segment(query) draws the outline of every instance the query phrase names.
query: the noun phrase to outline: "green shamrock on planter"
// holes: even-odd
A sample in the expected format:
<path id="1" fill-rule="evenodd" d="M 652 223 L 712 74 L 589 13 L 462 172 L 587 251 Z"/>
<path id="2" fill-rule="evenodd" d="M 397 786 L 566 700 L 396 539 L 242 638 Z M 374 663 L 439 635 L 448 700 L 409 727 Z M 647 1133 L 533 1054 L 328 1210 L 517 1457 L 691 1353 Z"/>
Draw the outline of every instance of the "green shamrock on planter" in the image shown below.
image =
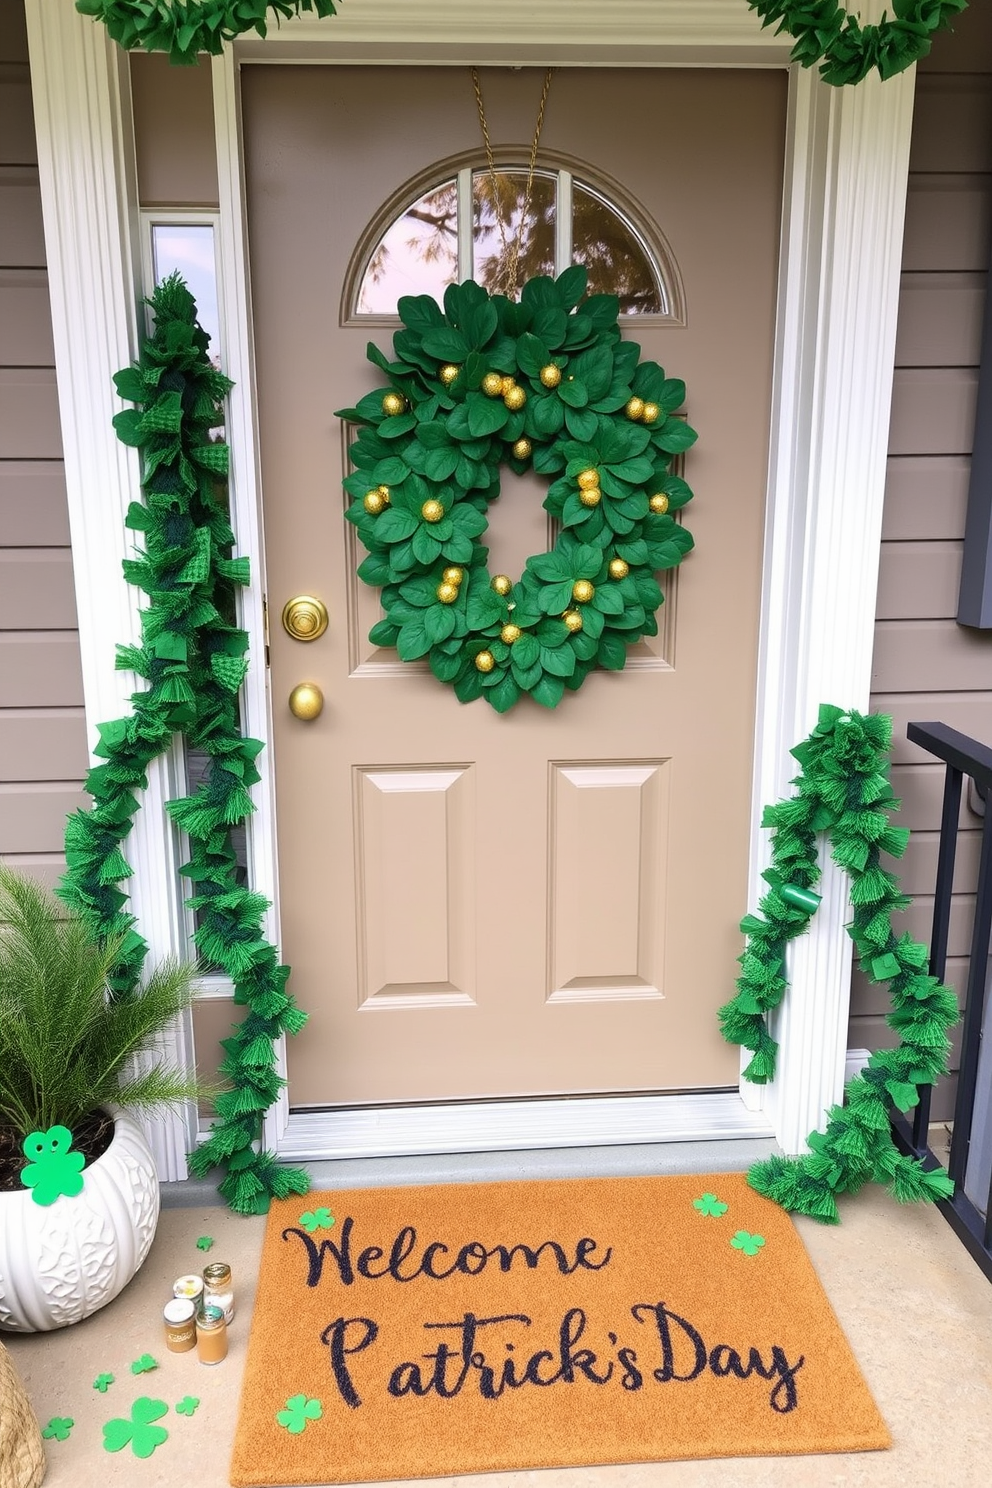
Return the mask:
<path id="1" fill-rule="evenodd" d="M 334 1217 L 326 1207 L 321 1207 L 313 1211 L 307 1211 L 299 1216 L 299 1224 L 311 1234 L 320 1229 L 330 1229 L 336 1222 Z"/>
<path id="2" fill-rule="evenodd" d="M 700 1197 L 694 1200 L 693 1205 L 700 1213 L 707 1216 L 720 1217 L 728 1210 L 728 1204 L 719 1200 L 713 1193 L 705 1193 Z"/>
<path id="3" fill-rule="evenodd" d="M 103 1425 L 103 1446 L 109 1452 L 118 1452 L 130 1442 L 134 1456 L 143 1459 L 149 1457 L 168 1437 L 168 1431 L 164 1428 L 151 1424 L 168 1413 L 168 1405 L 163 1401 L 143 1396 L 136 1399 L 131 1409 L 131 1418 L 115 1418 Z"/>
<path id="4" fill-rule="evenodd" d="M 740 1251 L 747 1256 L 755 1256 L 766 1243 L 764 1237 L 758 1234 L 751 1234 L 741 1229 L 731 1238 L 730 1243 L 732 1247 Z"/>
<path id="5" fill-rule="evenodd" d="M 51 1419 L 43 1429 L 41 1434 L 43 1438 L 63 1441 L 67 1440 L 75 1423 L 72 1418 L 64 1418 L 56 1417 Z"/>
<path id="6" fill-rule="evenodd" d="M 23 1141 L 22 1150 L 31 1161 L 22 1169 L 21 1178 L 23 1185 L 31 1189 L 34 1202 L 45 1207 L 51 1204 L 60 1196 L 73 1197 L 81 1192 L 84 1182 L 81 1171 L 85 1162 L 84 1154 L 70 1150 L 73 1140 L 73 1133 L 65 1126 L 55 1125 L 44 1131 L 32 1131 Z"/>
<path id="7" fill-rule="evenodd" d="M 277 1422 L 292 1434 L 301 1434 L 305 1429 L 308 1421 L 321 1419 L 323 1407 L 318 1399 L 309 1399 L 302 1393 L 289 1398 L 286 1402 L 286 1408 L 275 1413 Z"/>

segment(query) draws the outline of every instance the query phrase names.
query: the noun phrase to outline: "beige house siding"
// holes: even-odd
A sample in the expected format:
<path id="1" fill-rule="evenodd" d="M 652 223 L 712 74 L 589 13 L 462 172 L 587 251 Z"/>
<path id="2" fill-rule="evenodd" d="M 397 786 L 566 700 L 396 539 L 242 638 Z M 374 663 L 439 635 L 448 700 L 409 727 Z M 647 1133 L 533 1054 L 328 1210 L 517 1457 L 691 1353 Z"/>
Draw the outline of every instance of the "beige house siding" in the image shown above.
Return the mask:
<path id="1" fill-rule="evenodd" d="M 944 767 L 905 739 L 909 720 L 939 720 L 986 741 L 992 739 L 992 635 L 957 626 L 956 615 L 986 284 L 992 240 L 992 6 L 978 4 L 959 18 L 955 35 L 940 35 L 918 75 L 883 537 L 877 605 L 872 705 L 894 716 L 893 783 L 904 802 L 903 819 L 915 834 L 900 870 L 905 888 L 918 897 L 903 923 L 929 942 Z M 950 933 L 948 979 L 963 992 L 967 968 L 981 820 L 964 806 Z M 852 992 L 850 1046 L 874 1048 L 895 1042 L 884 1022 L 888 990 L 871 986 L 856 972 Z M 935 1096 L 934 1115 L 942 1120 L 953 1113 L 954 1077 Z"/>
<path id="2" fill-rule="evenodd" d="M 45 256 L 25 32 L 19 2 L 0 9 L 0 858 L 53 882 L 61 871 L 64 816 L 84 801 L 80 787 L 87 760 L 74 589 L 63 473 Z"/>

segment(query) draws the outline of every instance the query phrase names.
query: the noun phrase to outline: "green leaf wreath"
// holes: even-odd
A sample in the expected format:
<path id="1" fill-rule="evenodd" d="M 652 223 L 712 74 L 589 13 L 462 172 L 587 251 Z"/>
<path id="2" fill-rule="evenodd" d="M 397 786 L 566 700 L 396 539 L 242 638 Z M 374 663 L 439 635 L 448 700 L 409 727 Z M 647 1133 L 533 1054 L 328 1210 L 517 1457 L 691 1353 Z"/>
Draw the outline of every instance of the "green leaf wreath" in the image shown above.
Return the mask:
<path id="1" fill-rule="evenodd" d="M 819 902 L 818 837 L 828 835 L 833 861 L 849 874 L 853 921 L 849 928 L 862 972 L 875 984 L 889 983 L 893 1003 L 887 1023 L 899 1036 L 898 1046 L 872 1054 L 865 1070 L 846 1085 L 843 1105 L 831 1107 L 825 1132 L 809 1136 L 810 1154 L 793 1159 L 775 1157 L 754 1165 L 748 1178 L 753 1187 L 785 1207 L 831 1223 L 838 1219 L 836 1197 L 871 1182 L 887 1183 L 900 1201 L 946 1198 L 954 1189 L 943 1170 L 926 1171 L 921 1161 L 902 1156 L 893 1144 L 889 1106 L 905 1110 L 919 1102 L 919 1088 L 946 1074 L 950 1045 L 946 1032 L 959 1018 L 956 994 L 928 972 L 928 947 L 892 929 L 892 915 L 912 903 L 899 889 L 897 876 L 881 866 L 881 854 L 901 858 L 909 837 L 909 830 L 891 825 L 889 814 L 898 808 L 888 777 L 891 719 L 883 715 L 863 715 L 824 705 L 811 736 L 791 751 L 801 766 L 796 795 L 765 809 L 762 825 L 772 830 L 772 865 L 763 875 L 770 886 L 756 915 L 748 915 L 740 924 L 747 937 L 735 998 L 719 1011 L 724 1038 L 754 1052 L 743 1078 L 760 1085 L 774 1076 L 778 1046 L 766 1027 L 767 1015 L 780 1005 L 788 986 L 784 959 L 788 943 L 806 930 Z"/>
<path id="2" fill-rule="evenodd" d="M 308 1191 L 306 1173 L 279 1165 L 271 1154 L 258 1150 L 262 1118 L 284 1083 L 274 1068 L 274 1041 L 284 1033 L 296 1033 L 307 1020 L 285 988 L 289 971 L 261 930 L 267 901 L 240 883 L 232 832 L 254 809 L 248 789 L 260 779 L 255 762 L 263 744 L 242 734 L 237 697 L 247 669 L 248 637 L 235 618 L 235 591 L 249 582 L 248 559 L 232 557 L 234 540 L 227 509 L 228 446 L 210 436 L 224 418 L 222 402 L 232 385 L 207 359 L 208 338 L 197 323 L 194 299 L 177 273 L 162 283 L 150 298 L 155 331 L 143 344 L 140 361 L 114 377 L 120 396 L 138 406 L 115 417 L 118 437 L 141 452 L 143 502 L 132 502 L 125 523 L 143 539 L 143 552 L 124 564 L 125 576 L 150 599 L 141 613 L 142 645 L 119 648 L 117 668 L 134 672 L 149 684 L 133 694 L 131 715 L 99 726 L 98 764 L 85 779 L 95 806 L 70 816 L 66 829 L 67 870 L 58 892 L 99 938 L 122 937 L 122 950 L 108 981 L 113 997 L 133 996 L 148 948 L 126 906 L 125 881 L 133 872 L 121 850 L 136 813 L 148 766 L 180 734 L 209 761 L 203 782 L 192 796 L 167 803 L 168 814 L 189 839 L 190 859 L 180 870 L 194 888 L 188 903 L 199 915 L 194 940 L 204 959 L 220 967 L 234 983 L 234 1002 L 245 1009 L 244 1019 L 227 1041 L 220 1071 L 232 1087 L 215 1098 L 217 1119 L 207 1140 L 190 1155 L 190 1168 L 201 1176 L 217 1165 L 226 1171 L 219 1190 L 239 1212 L 263 1212 L 271 1197 Z"/>
<path id="3" fill-rule="evenodd" d="M 125 49 L 167 52 L 171 63 L 179 65 L 195 65 L 200 53 L 220 55 L 224 44 L 251 30 L 265 38 L 270 11 L 279 21 L 312 11 L 320 18 L 336 14 L 335 0 L 76 0 L 76 9 L 81 13 L 102 21 L 113 40 Z"/>
<path id="4" fill-rule="evenodd" d="M 657 631 L 656 611 L 663 597 L 654 572 L 675 567 L 692 547 L 692 537 L 673 516 L 693 494 L 671 465 L 697 435 L 675 412 L 685 400 L 685 385 L 652 362 L 640 362 L 640 347 L 621 338 L 616 295 L 585 296 L 587 270 L 574 265 L 556 279 L 537 277 L 524 284 L 519 305 L 470 281 L 446 290 L 443 309 L 428 295 L 399 299 L 403 328 L 394 337 L 395 362 L 370 343 L 367 355 L 389 381 L 337 415 L 362 427 L 350 450 L 354 469 L 343 482 L 353 501 L 346 514 L 369 553 L 357 570 L 362 581 L 381 589 L 384 617 L 369 632 L 373 644 L 396 647 L 403 661 L 426 656 L 433 673 L 465 703 L 482 696 L 501 714 L 526 694 L 545 707 L 554 707 L 595 668 L 623 669 L 630 644 Z M 561 525 L 553 551 L 529 557 L 521 578 L 489 574 L 483 537 L 504 462 L 518 473 L 530 467 L 551 480 L 543 506 Z"/>
<path id="5" fill-rule="evenodd" d="M 806 67 L 818 64 L 823 81 L 836 86 L 859 83 L 874 68 L 884 80 L 904 70 L 930 52 L 932 35 L 948 26 L 953 18 L 967 8 L 968 0 L 893 0 L 893 18 L 884 15 L 879 24 L 865 24 L 836 0 L 746 0 L 765 26 L 777 24 L 777 33 L 786 32 L 796 40 L 790 59 Z"/>

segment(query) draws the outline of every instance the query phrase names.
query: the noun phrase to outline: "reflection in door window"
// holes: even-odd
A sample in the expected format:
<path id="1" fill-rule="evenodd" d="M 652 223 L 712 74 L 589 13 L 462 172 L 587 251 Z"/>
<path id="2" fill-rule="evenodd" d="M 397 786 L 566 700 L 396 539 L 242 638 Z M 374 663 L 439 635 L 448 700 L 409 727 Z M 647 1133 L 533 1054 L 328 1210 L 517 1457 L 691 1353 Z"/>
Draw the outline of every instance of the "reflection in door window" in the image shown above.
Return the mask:
<path id="1" fill-rule="evenodd" d="M 597 193 L 575 181 L 573 185 L 572 259 L 588 269 L 588 293 L 593 294 L 607 293 L 619 295 L 621 315 L 664 314 L 668 308 L 660 278 L 644 244 L 640 241 L 629 223 Z"/>
<path id="2" fill-rule="evenodd" d="M 220 332 L 217 277 L 213 225 L 173 222 L 152 222 L 151 229 L 152 270 L 154 286 L 176 271 L 181 274 L 196 302 L 198 322 L 209 337 L 211 361 L 219 367 L 220 353 Z"/>
<path id="3" fill-rule="evenodd" d="M 395 315 L 398 299 L 404 295 L 428 294 L 440 301 L 446 287 L 458 279 L 458 260 L 457 181 L 453 178 L 423 195 L 406 209 L 399 218 L 389 225 L 373 251 L 361 283 L 357 307 L 360 314 Z"/>
<path id="4" fill-rule="evenodd" d="M 533 276 L 554 274 L 556 255 L 556 177 L 537 172 L 533 181 L 530 202 L 524 217 L 527 200 L 527 171 L 495 172 L 495 180 L 486 170 L 473 173 L 473 251 L 474 277 L 492 293 L 506 293 L 513 244 L 521 235 L 516 277 L 518 286 Z M 503 223 L 503 235 L 499 230 L 500 219 Z"/>

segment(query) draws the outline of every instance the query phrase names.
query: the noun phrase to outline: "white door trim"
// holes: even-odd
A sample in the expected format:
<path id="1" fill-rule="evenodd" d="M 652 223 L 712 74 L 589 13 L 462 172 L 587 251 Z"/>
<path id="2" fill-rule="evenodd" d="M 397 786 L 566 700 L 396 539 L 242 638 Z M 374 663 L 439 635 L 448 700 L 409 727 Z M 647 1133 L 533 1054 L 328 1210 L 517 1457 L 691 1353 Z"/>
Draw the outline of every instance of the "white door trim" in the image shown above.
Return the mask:
<path id="1" fill-rule="evenodd" d="M 791 80 L 757 703 L 749 906 L 759 898 L 768 845 L 759 827 L 762 806 L 788 789 L 790 747 L 812 727 L 820 701 L 867 707 L 914 81 L 912 70 L 882 85 L 874 75 L 855 88 L 829 89 L 795 68 Z M 74 546 L 88 724 L 121 710 L 112 646 L 133 631 L 132 600 L 120 582 L 121 520 L 135 475 L 112 434 L 110 376 L 130 357 L 135 282 L 127 248 L 133 204 L 127 160 L 128 102 L 113 50 L 101 30 L 66 4 L 26 0 L 44 197 L 57 362 Z M 551 0 L 507 0 L 499 7 L 452 6 L 451 0 L 366 0 L 327 22 L 297 21 L 272 32 L 268 41 L 244 40 L 212 64 L 220 185 L 222 297 L 228 371 L 238 381 L 231 408 L 232 488 L 240 550 L 252 554 L 256 579 L 243 614 L 256 660 L 262 655 L 261 531 L 238 98 L 239 65 L 258 60 L 376 63 L 558 62 L 564 65 L 786 66 L 789 45 L 760 28 L 741 0 Z M 745 1085 L 737 1101 L 742 1132 L 762 1108 L 783 1149 L 794 1152 L 842 1091 L 851 959 L 844 879 L 830 867 L 815 925 L 790 958 L 795 987 L 777 1024 L 782 1050 L 779 1078 L 764 1092 Z M 152 800 L 136 827 L 136 902 L 156 952 L 180 935 L 169 875 L 169 830 Z M 272 750 L 267 749 L 251 843 L 254 882 L 274 899 L 277 885 Z M 335 1116 L 290 1118 L 285 1097 L 268 1118 L 266 1140 L 288 1152 L 302 1138 L 333 1157 Z M 269 741 L 266 677 L 256 663 L 246 693 L 248 728 Z M 464 1150 L 464 1131 L 451 1116 L 450 1148 Z M 162 1176 L 182 1176 L 173 1143 Z"/>

